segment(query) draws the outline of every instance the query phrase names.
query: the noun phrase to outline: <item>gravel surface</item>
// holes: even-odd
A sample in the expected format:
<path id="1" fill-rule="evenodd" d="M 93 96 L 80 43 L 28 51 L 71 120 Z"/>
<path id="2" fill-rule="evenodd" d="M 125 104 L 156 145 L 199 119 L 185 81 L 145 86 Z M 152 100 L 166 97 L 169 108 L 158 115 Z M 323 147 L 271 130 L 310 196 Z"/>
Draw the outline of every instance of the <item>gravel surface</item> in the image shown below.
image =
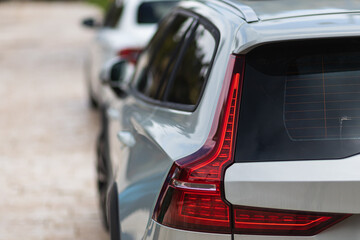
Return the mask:
<path id="1" fill-rule="evenodd" d="M 27 3 L 6 2 L 0 4 L 0 121 L 0 240 L 13 240 L 17 239 L 38 240 L 46 239 L 50 240 L 71 239 L 101 240 L 110 238 L 103 230 L 100 220 L 95 183 L 95 165 L 94 150 L 95 140 L 98 130 L 98 118 L 97 113 L 88 109 L 82 66 L 87 44 L 93 36 L 91 31 L 83 29 L 80 25 L 81 18 L 98 14 L 97 10 L 90 6 L 79 3 Z"/>

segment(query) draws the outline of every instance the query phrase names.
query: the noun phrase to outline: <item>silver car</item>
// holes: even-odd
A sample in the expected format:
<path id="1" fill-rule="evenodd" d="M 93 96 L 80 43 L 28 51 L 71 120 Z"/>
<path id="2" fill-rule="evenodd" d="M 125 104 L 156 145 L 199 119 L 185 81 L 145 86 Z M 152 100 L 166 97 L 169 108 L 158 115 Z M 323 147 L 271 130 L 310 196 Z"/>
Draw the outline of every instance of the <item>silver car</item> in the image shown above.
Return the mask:
<path id="1" fill-rule="evenodd" d="M 201 1 L 184 1 L 160 23 L 158 31 L 139 58 L 130 85 L 121 84 L 126 63 L 121 59 L 109 71 L 118 73 L 107 75 L 113 90 L 121 90 L 123 95 L 112 98 L 103 114 L 103 128 L 98 141 L 98 183 L 104 211 L 110 227 L 111 239 L 182 240 L 186 239 L 257 240 L 356 240 L 360 235 L 360 1 L 321 0 L 317 1 L 273 0 L 246 1 L 234 0 L 205 0 Z"/>

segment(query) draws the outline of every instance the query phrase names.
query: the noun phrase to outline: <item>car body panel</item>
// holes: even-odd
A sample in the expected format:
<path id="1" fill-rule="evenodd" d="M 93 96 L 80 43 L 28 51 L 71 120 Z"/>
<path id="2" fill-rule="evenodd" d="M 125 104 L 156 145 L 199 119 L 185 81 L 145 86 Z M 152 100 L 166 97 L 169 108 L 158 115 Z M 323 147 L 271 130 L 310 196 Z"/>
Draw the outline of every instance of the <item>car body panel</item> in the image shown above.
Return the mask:
<path id="1" fill-rule="evenodd" d="M 122 233 L 121 239 L 139 239 L 144 234 L 137 229 L 145 229 L 152 212 L 154 202 L 165 175 L 170 167 L 172 162 L 154 142 L 149 136 L 147 128 L 151 127 L 151 118 L 153 110 L 151 106 L 141 103 L 130 97 L 123 102 L 118 102 L 117 108 L 113 109 L 119 113 L 119 119 L 113 119 L 109 124 L 109 129 L 112 133 L 127 132 L 131 134 L 135 139 L 136 145 L 132 147 L 121 142 L 114 133 L 110 138 L 110 157 L 113 166 L 115 166 L 113 170 L 119 193 L 119 208 Z M 155 168 L 152 166 L 160 166 Z"/>
<path id="2" fill-rule="evenodd" d="M 226 200 L 235 205 L 239 205 L 280 209 L 288 209 L 306 211 L 340 213 L 360 213 L 360 193 L 358 190 L 360 187 L 360 173 L 358 170 L 360 166 L 359 156 L 355 156 L 350 158 L 337 160 L 299 161 L 244 163 L 235 163 L 226 170 L 224 183 Z"/>

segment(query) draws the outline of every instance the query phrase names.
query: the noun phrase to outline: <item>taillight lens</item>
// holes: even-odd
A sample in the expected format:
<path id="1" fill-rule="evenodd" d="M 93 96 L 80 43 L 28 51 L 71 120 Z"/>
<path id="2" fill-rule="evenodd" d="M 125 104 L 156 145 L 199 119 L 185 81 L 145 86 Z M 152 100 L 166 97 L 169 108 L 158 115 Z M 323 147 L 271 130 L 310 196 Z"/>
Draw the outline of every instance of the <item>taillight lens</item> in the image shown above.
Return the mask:
<path id="1" fill-rule="evenodd" d="M 223 175 L 225 168 L 233 162 L 233 155 L 234 135 L 236 131 L 236 127 L 237 109 L 240 97 L 244 65 L 244 57 L 231 56 L 220 97 L 211 131 L 208 139 L 201 149 L 195 153 L 183 159 L 176 161 L 173 166 L 163 187 L 154 212 L 154 220 L 164 225 L 181 229 L 190 230 L 220 233 L 231 233 L 231 226 L 230 207 L 228 203 L 223 200 L 222 193 Z"/>
<path id="2" fill-rule="evenodd" d="M 340 221 L 350 216 L 349 214 L 316 213 L 310 212 L 277 210 L 273 209 L 252 208 L 239 206 L 234 206 L 234 215 L 235 225 L 234 232 L 238 234 L 248 234 L 271 235 L 285 235 L 308 236 L 314 235 L 322 231 Z"/>
<path id="3" fill-rule="evenodd" d="M 131 63 L 136 64 L 138 57 L 142 50 L 143 49 L 137 48 L 125 48 L 127 49 L 123 49 L 118 52 L 118 56 L 130 62 Z"/>

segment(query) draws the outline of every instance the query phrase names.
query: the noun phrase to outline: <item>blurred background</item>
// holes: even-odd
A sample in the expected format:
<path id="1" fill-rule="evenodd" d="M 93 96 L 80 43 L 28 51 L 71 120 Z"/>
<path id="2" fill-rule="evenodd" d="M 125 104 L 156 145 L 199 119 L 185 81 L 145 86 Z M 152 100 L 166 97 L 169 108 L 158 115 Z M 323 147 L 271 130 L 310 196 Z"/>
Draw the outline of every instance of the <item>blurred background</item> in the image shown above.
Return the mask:
<path id="1" fill-rule="evenodd" d="M 108 6 L 112 1 L 113 0 L 0 0 L 0 2 L 6 2 L 4 1 L 11 2 L 9 1 L 14 2 L 60 2 L 58 1 L 65 2 L 83 2 L 93 4 L 93 5 L 98 7 L 102 10 L 106 10 Z"/>
<path id="2" fill-rule="evenodd" d="M 0 0 L 0 135 L 0 240 L 13 240 L 17 239 L 38 240 L 82 239 L 93 240 L 109 239 L 107 233 L 103 230 L 97 199 L 95 169 L 95 139 L 98 132 L 98 116 L 95 110 L 89 109 L 84 78 L 84 60 L 87 53 L 87 45 L 94 37 L 95 32 L 81 26 L 81 21 L 86 17 L 101 16 L 108 3 L 106 0 L 62 1 L 32 1 L 28 0 L 18 1 L 14 0 L 8 1 Z"/>

